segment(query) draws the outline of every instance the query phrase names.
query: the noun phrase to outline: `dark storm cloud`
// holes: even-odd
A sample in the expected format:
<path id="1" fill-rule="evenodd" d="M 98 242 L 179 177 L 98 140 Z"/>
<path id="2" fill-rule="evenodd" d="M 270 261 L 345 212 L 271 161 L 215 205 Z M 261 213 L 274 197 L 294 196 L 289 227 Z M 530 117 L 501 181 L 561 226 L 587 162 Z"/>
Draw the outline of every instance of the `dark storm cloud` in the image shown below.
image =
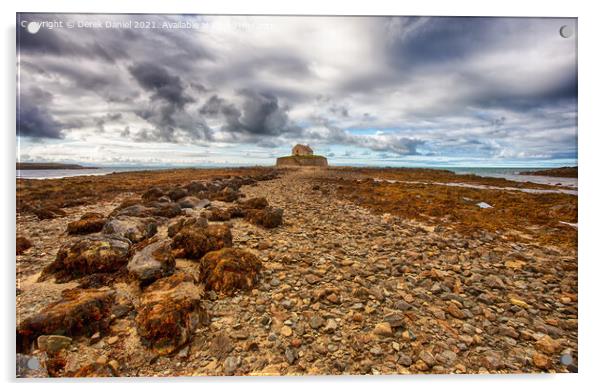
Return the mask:
<path id="1" fill-rule="evenodd" d="M 28 104 L 26 101 L 25 104 L 18 105 L 16 119 L 17 117 L 17 123 L 16 130 L 18 135 L 25 137 L 58 139 L 63 138 L 62 131 L 62 125 L 54 119 L 52 115 L 42 108 Z"/>
<path id="2" fill-rule="evenodd" d="M 224 120 L 224 124 L 221 129 L 236 138 L 240 135 L 249 136 L 255 138 L 266 136 L 278 136 L 289 133 L 297 134 L 301 132 L 301 128 L 290 121 L 287 113 L 288 107 L 280 105 L 278 98 L 270 92 L 260 92 L 248 90 L 238 91 L 238 96 L 242 98 L 242 102 L 239 107 L 232 103 L 216 95 L 211 96 L 199 110 L 200 114 L 214 117 L 220 115 Z"/>
<path id="3" fill-rule="evenodd" d="M 130 73 L 134 77 L 141 87 L 148 91 L 153 92 L 153 99 L 161 99 L 181 109 L 186 104 L 194 101 L 185 94 L 181 79 L 177 76 L 172 75 L 164 68 L 151 63 L 140 63 L 129 68 Z"/>

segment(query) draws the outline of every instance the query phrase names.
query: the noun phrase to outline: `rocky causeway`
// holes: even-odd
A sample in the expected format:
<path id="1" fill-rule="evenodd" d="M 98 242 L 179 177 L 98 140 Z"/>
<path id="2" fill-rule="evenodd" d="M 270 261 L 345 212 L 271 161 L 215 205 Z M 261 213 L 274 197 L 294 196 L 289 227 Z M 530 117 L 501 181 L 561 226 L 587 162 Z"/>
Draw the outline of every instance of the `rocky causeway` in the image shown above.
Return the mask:
<path id="1" fill-rule="evenodd" d="M 448 187 L 408 182 L 441 181 L 442 173 L 372 172 L 368 170 L 340 169 L 274 170 L 269 168 L 200 180 L 178 178 L 142 187 L 112 190 L 104 196 L 88 192 L 84 203 L 34 204 L 45 197 L 31 187 L 31 199 L 21 202 L 17 215 L 17 304 L 17 368 L 20 376 L 141 376 L 407 374 L 574 372 L 578 367 L 577 270 L 576 227 L 559 222 L 576 223 L 576 195 L 566 194 L 530 194 L 507 191 L 502 187 L 529 187 L 525 184 L 484 181 L 479 183 L 501 187 L 493 189 Z M 436 203 L 462 212 L 459 216 L 435 208 Z M 521 223 L 514 220 L 521 202 L 524 210 Z M 452 181 L 478 183 L 473 177 Z M 26 368 L 30 362 L 41 363 L 38 369 Z M 478 208 L 477 202 L 487 202 L 492 208 Z M 491 225 L 491 217 L 504 224 Z"/>

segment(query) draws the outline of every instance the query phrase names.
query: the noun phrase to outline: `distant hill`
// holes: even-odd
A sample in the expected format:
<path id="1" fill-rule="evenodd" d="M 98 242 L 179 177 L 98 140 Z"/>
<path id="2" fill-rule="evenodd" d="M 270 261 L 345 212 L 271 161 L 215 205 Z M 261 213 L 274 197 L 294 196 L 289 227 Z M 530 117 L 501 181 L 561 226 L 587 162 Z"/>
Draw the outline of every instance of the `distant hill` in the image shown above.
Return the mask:
<path id="1" fill-rule="evenodd" d="M 529 175 L 546 176 L 555 177 L 578 178 L 578 167 L 564 167 L 548 169 L 536 171 L 528 171 L 519 173 L 522 175 Z"/>
<path id="2" fill-rule="evenodd" d="M 56 170 L 63 169 L 95 169 L 98 167 L 87 167 L 76 164 L 52 163 L 34 163 L 16 162 L 16 170 L 49 170 L 58 169 Z"/>

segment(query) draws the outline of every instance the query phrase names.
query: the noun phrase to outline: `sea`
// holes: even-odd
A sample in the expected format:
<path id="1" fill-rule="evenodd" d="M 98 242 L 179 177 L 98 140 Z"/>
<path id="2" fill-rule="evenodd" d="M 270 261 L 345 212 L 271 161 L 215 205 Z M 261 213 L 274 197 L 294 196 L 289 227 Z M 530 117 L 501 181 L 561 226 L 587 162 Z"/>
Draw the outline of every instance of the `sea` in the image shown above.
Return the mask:
<path id="1" fill-rule="evenodd" d="M 536 171 L 545 169 L 551 167 L 532 168 L 534 167 L 436 167 L 425 167 L 423 168 L 443 169 L 451 171 L 457 174 L 472 174 L 485 177 L 490 177 L 503 178 L 514 181 L 521 182 L 531 182 L 535 183 L 577 188 L 577 178 L 564 178 L 529 175 L 520 175 L 521 172 Z M 113 173 L 138 171 L 175 169 L 180 167 L 153 166 L 149 167 L 135 166 L 137 167 L 128 166 L 130 167 L 104 167 L 93 169 L 62 169 L 40 170 L 17 170 L 16 173 L 17 178 L 30 179 L 52 179 L 79 176 L 87 176 L 105 175 Z M 217 168 L 217 166 L 206 166 L 197 168 Z"/>

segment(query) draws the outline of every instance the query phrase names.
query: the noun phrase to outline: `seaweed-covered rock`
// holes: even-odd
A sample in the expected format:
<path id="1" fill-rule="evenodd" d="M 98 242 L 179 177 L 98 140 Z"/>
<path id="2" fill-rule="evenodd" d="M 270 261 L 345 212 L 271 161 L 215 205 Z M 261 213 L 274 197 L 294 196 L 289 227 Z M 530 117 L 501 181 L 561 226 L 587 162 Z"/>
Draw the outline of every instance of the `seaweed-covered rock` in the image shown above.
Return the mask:
<path id="1" fill-rule="evenodd" d="M 201 209 L 206 207 L 210 205 L 211 204 L 209 200 L 205 199 L 200 199 L 196 197 L 192 196 L 186 196 L 178 201 L 178 205 L 179 204 L 181 208 L 197 209 Z"/>
<path id="2" fill-rule="evenodd" d="M 186 197 L 188 194 L 186 189 L 184 188 L 173 188 L 168 194 L 169 198 L 174 202 L 179 200 L 182 198 Z"/>
<path id="3" fill-rule="evenodd" d="M 227 294 L 232 294 L 236 289 L 247 290 L 252 288 L 257 282 L 262 265 L 258 257 L 246 250 L 235 248 L 225 248 L 220 250 L 207 253 L 200 261 L 200 269 L 199 280 L 205 283 L 206 289 Z"/>
<path id="4" fill-rule="evenodd" d="M 55 274 L 57 282 L 65 282 L 80 277 L 96 273 L 109 273 L 117 271 L 127 264 L 130 254 L 131 242 L 127 239 L 113 235 L 97 235 L 82 238 L 64 245 L 60 247 L 54 262 L 49 265 L 43 270 L 40 281 L 47 279 L 51 274 Z"/>
<path id="5" fill-rule="evenodd" d="M 162 203 L 156 207 L 152 208 L 151 215 L 156 216 L 170 218 L 176 217 L 182 214 L 182 209 L 178 203 L 172 202 L 170 203 Z"/>
<path id="6" fill-rule="evenodd" d="M 171 253 L 171 247 L 168 240 L 161 240 L 150 244 L 134 255 L 127 265 L 128 271 L 143 283 L 149 283 L 160 278 L 173 274 L 175 267 L 175 260 Z"/>
<path id="7" fill-rule="evenodd" d="M 70 289 L 62 292 L 62 298 L 44 308 L 37 314 L 22 321 L 19 325 L 17 331 L 17 349 L 26 352 L 31 348 L 33 342 L 41 335 L 62 335 L 72 337 L 85 335 L 90 336 L 97 332 L 105 332 L 109 325 L 112 305 L 115 297 L 114 291 L 102 287 L 102 289 Z"/>
<path id="8" fill-rule="evenodd" d="M 79 220 L 71 222 L 67 226 L 67 233 L 71 235 L 78 235 L 96 233 L 101 231 L 107 220 L 104 215 L 99 213 L 91 212 L 89 213 L 85 213 Z"/>
<path id="9" fill-rule="evenodd" d="M 110 215 L 115 217 L 119 216 L 142 217 L 149 217 L 152 215 L 153 209 L 149 207 L 139 204 L 132 205 L 128 205 L 124 207 L 120 206 L 115 209 Z"/>
<path id="10" fill-rule="evenodd" d="M 227 212 L 229 213 L 231 218 L 237 218 L 244 217 L 246 214 L 246 210 L 239 206 L 235 205 L 231 206 L 232 207 L 227 208 Z"/>
<path id="11" fill-rule="evenodd" d="M 172 246 L 174 256 L 178 258 L 183 258 L 198 259 L 210 251 L 232 246 L 232 235 L 229 227 L 224 224 L 214 224 L 204 228 L 199 228 L 195 226 L 184 227 L 173 237 Z"/>
<path id="12" fill-rule="evenodd" d="M 52 219 L 66 216 L 66 212 L 58 207 L 50 205 L 40 206 L 42 207 L 33 208 L 32 213 L 41 220 Z"/>
<path id="13" fill-rule="evenodd" d="M 187 190 L 189 194 L 196 194 L 202 191 L 208 190 L 206 185 L 205 182 L 196 180 L 195 181 L 191 181 L 186 187 Z"/>
<path id="14" fill-rule="evenodd" d="M 141 296 L 136 318 L 137 328 L 143 344 L 151 348 L 157 354 L 166 355 L 174 352 L 180 347 L 188 342 L 196 329 L 201 323 L 207 324 L 209 320 L 207 313 L 201 302 L 200 288 L 195 285 L 192 277 L 184 273 L 178 273 L 171 276 L 157 280 L 144 290 Z"/>
<path id="15" fill-rule="evenodd" d="M 95 362 L 83 366 L 69 376 L 76 378 L 89 377 L 87 378 L 102 377 L 118 377 L 119 373 L 116 368 L 113 368 L 110 364 L 106 363 L 101 363 Z"/>
<path id="16" fill-rule="evenodd" d="M 264 197 L 255 197 L 242 202 L 239 202 L 239 206 L 242 208 L 247 209 L 263 209 L 269 206 L 267 199 Z"/>
<path id="17" fill-rule="evenodd" d="M 254 224 L 262 226 L 266 228 L 274 228 L 282 224 L 283 220 L 283 209 L 279 208 L 267 207 L 264 209 L 253 209 L 247 210 L 245 216 L 248 221 Z"/>
<path id="18" fill-rule="evenodd" d="M 25 237 L 19 235 L 16 239 L 16 255 L 20 255 L 22 254 L 28 249 L 32 247 L 32 244 L 30 240 Z"/>
<path id="19" fill-rule="evenodd" d="M 156 200 L 163 196 L 164 196 L 164 192 L 159 188 L 157 187 L 153 187 L 144 192 L 141 197 L 143 201 L 147 202 Z"/>
<path id="20" fill-rule="evenodd" d="M 237 190 L 229 186 L 228 186 L 217 192 L 212 192 L 209 197 L 212 200 L 216 200 L 226 202 L 233 202 L 237 200 L 242 195 Z"/>
<path id="21" fill-rule="evenodd" d="M 208 220 L 211 221 L 226 221 L 230 220 L 231 216 L 228 210 L 227 209 L 215 208 L 211 208 L 208 215 Z"/>
<path id="22" fill-rule="evenodd" d="M 206 218 L 198 218 L 193 217 L 189 218 L 181 218 L 176 221 L 168 226 L 168 236 L 171 238 L 175 236 L 179 231 L 186 227 L 194 227 L 197 229 L 203 229 L 208 227 L 208 222 Z"/>
<path id="23" fill-rule="evenodd" d="M 157 232 L 157 221 L 152 218 L 142 218 L 127 216 L 120 216 L 113 218 L 106 223 L 103 229 L 103 233 L 116 235 L 128 239 L 133 243 L 137 243 L 143 240 L 153 237 Z"/>

